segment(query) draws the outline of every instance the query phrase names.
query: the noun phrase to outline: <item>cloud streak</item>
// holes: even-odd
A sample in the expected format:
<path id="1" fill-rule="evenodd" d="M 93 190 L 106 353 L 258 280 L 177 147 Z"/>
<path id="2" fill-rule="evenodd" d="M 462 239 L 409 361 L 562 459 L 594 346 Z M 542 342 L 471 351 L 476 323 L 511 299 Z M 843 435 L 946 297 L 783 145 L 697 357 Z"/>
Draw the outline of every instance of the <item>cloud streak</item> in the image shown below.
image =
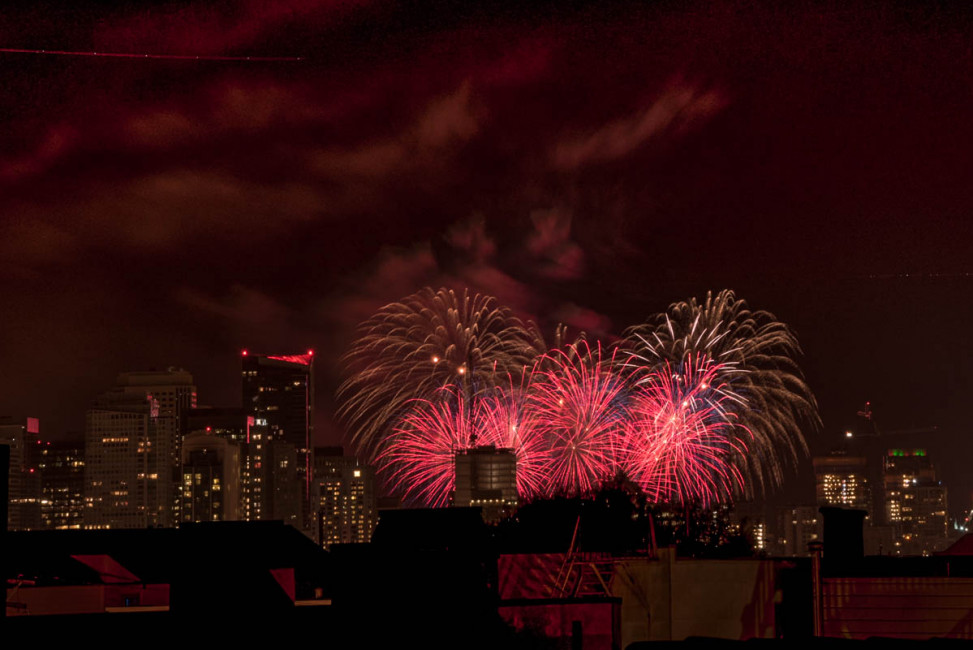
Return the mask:
<path id="1" fill-rule="evenodd" d="M 551 157 L 555 168 L 567 171 L 577 170 L 590 165 L 614 161 L 629 155 L 660 137 L 677 135 L 706 121 L 726 106 L 727 100 L 723 93 L 715 90 L 705 90 L 679 81 L 671 83 L 652 104 L 628 116 L 614 120 L 585 134 L 568 136 L 554 146 Z"/>

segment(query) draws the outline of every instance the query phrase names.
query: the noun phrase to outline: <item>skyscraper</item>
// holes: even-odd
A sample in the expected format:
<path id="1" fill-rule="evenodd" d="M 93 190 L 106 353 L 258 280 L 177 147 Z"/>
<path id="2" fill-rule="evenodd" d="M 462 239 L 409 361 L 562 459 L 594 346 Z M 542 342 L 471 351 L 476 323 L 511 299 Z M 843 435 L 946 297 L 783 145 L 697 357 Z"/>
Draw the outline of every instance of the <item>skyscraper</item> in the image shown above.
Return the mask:
<path id="1" fill-rule="evenodd" d="M 180 520 L 184 522 L 235 521 L 240 519 L 240 451 L 238 446 L 224 438 L 205 432 L 197 432 L 184 437 L 182 448 L 182 479 Z"/>
<path id="2" fill-rule="evenodd" d="M 819 506 L 833 506 L 860 509 L 871 513 L 873 509 L 871 486 L 868 477 L 868 465 L 866 457 L 851 455 L 843 451 L 835 451 L 826 456 L 814 457 L 813 464 L 816 481 L 816 498 Z"/>
<path id="3" fill-rule="evenodd" d="M 141 528 L 171 524 L 171 508 L 166 497 L 166 462 L 170 449 L 167 438 L 160 437 L 154 427 L 159 408 L 152 397 L 105 394 L 86 412 L 85 433 L 85 503 L 84 528 Z"/>
<path id="4" fill-rule="evenodd" d="M 74 529 L 82 527 L 84 511 L 84 447 L 82 441 L 47 441 L 40 449 L 38 464 L 42 482 L 42 502 L 41 513 L 44 529 Z"/>
<path id="5" fill-rule="evenodd" d="M 239 508 L 239 519 L 249 521 L 272 519 L 272 504 L 266 503 L 266 475 L 269 467 L 267 461 L 268 438 L 266 421 L 248 414 L 241 407 L 198 407 L 189 412 L 185 428 L 187 436 L 196 433 L 205 433 L 227 440 L 239 448 L 240 499 Z"/>
<path id="6" fill-rule="evenodd" d="M 944 548 L 948 542 L 947 488 L 941 483 L 925 449 L 889 449 L 885 458 L 884 487 L 887 522 L 894 527 L 896 552 L 902 555 L 928 555 Z"/>
<path id="7" fill-rule="evenodd" d="M 118 376 L 113 393 L 136 396 L 146 395 L 154 398 L 158 405 L 158 414 L 155 419 L 156 436 L 167 439 L 158 443 L 167 445 L 165 476 L 161 475 L 159 486 L 170 503 L 170 512 L 159 525 L 168 526 L 179 520 L 178 511 L 180 505 L 179 486 L 180 452 L 183 430 L 182 424 L 189 410 L 197 404 L 197 393 L 191 373 L 170 366 L 166 371 L 127 372 Z"/>
<path id="8" fill-rule="evenodd" d="M 257 424 L 267 426 L 265 502 L 272 510 L 263 515 L 268 519 L 280 519 L 311 535 L 314 527 L 311 500 L 313 471 L 312 461 L 314 392 L 313 369 L 313 350 L 305 354 L 289 355 L 261 355 L 242 352 L 242 401 L 244 410 Z"/>
<path id="9" fill-rule="evenodd" d="M 178 481 L 182 418 L 196 404 L 196 390 L 190 374 L 183 370 L 170 368 L 166 371 L 131 372 L 119 375 L 114 386 L 97 399 L 86 415 L 85 444 L 85 528 L 171 527 L 178 519 L 179 500 Z"/>

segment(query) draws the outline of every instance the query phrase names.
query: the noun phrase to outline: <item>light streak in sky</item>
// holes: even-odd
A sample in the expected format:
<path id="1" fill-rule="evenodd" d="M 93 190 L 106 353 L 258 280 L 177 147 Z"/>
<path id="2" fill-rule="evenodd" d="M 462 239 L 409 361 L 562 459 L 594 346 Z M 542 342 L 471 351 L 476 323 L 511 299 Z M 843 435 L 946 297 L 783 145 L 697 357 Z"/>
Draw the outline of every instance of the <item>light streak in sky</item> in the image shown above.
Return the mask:
<path id="1" fill-rule="evenodd" d="M 153 60 L 154 59 L 177 60 L 265 62 L 297 62 L 306 60 L 302 57 L 234 56 L 208 55 L 169 54 L 84 51 L 53 50 L 17 48 L 0 48 L 0 53 L 17 54 L 27 54 L 57 56 L 97 57 Z"/>

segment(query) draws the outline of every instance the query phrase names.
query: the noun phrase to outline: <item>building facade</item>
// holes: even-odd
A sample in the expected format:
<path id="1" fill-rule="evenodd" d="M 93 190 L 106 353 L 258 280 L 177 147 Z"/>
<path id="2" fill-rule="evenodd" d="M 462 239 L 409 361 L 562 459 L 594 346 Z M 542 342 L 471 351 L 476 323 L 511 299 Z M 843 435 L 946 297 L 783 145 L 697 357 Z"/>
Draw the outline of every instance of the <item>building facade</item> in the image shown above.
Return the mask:
<path id="1" fill-rule="evenodd" d="M 813 461 L 816 483 L 816 501 L 819 506 L 832 506 L 865 510 L 871 514 L 873 509 L 871 485 L 868 476 L 868 465 L 866 457 L 854 455 L 841 451 L 837 451 L 825 456 L 815 457 Z"/>
<path id="2" fill-rule="evenodd" d="M 42 482 L 42 500 L 41 515 L 43 528 L 56 530 L 71 529 L 78 529 L 83 526 L 84 506 L 84 446 L 82 441 L 48 441 L 41 446 L 38 464 Z"/>
<path id="3" fill-rule="evenodd" d="M 492 521 L 515 509 L 518 503 L 516 455 L 513 450 L 488 446 L 482 446 L 456 452 L 455 459 L 455 490 L 453 504 L 460 507 L 478 506 L 483 508 L 484 518 Z"/>
<path id="4" fill-rule="evenodd" d="M 160 471 L 159 488 L 171 505 L 160 525 L 170 526 L 179 520 L 180 497 L 179 492 L 180 449 L 184 428 L 184 419 L 189 411 L 197 405 L 197 392 L 191 373 L 182 369 L 170 367 L 164 371 L 153 371 L 128 372 L 118 375 L 113 392 L 131 396 L 146 396 L 155 400 L 159 411 L 154 420 L 155 435 L 159 444 L 165 444 L 167 469 Z"/>
<path id="5" fill-rule="evenodd" d="M 889 449 L 884 461 L 884 490 L 887 521 L 894 531 L 895 555 L 929 555 L 946 547 L 949 541 L 947 490 L 939 479 L 933 464 L 924 449 Z"/>
<path id="6" fill-rule="evenodd" d="M 240 451 L 238 446 L 224 438 L 205 432 L 197 432 L 185 436 L 182 446 L 182 476 L 180 522 L 236 521 L 241 519 L 240 514 Z"/>
<path id="7" fill-rule="evenodd" d="M 266 421 L 248 414 L 241 407 L 198 407 L 190 411 L 186 421 L 186 434 L 204 433 L 224 439 L 236 446 L 239 451 L 239 478 L 240 484 L 239 519 L 249 521 L 272 519 L 272 504 L 267 504 L 265 487 L 268 483 L 267 474 L 269 467 L 267 459 L 269 442 Z"/>
<path id="8" fill-rule="evenodd" d="M 170 368 L 166 371 L 131 372 L 119 375 L 114 386 L 98 398 L 86 414 L 85 443 L 85 528 L 118 528 L 171 527 L 178 521 L 181 502 L 179 489 L 180 451 L 184 417 L 196 403 L 196 391 L 191 375 L 183 370 Z"/>
<path id="9" fill-rule="evenodd" d="M 265 355 L 253 354 L 245 351 L 242 356 L 242 402 L 244 411 L 257 425 L 266 427 L 266 437 L 261 450 L 267 457 L 260 463 L 265 472 L 263 487 L 264 507 L 262 518 L 282 520 L 312 536 L 315 528 L 312 504 L 314 391 L 313 368 L 313 351 L 296 355 Z"/>
<path id="10" fill-rule="evenodd" d="M 344 456 L 342 448 L 316 448 L 314 454 L 314 488 L 318 539 L 325 548 L 338 543 L 369 543 L 377 521 L 377 498 L 375 486 L 375 475 L 373 467 L 359 462 L 355 457 Z"/>

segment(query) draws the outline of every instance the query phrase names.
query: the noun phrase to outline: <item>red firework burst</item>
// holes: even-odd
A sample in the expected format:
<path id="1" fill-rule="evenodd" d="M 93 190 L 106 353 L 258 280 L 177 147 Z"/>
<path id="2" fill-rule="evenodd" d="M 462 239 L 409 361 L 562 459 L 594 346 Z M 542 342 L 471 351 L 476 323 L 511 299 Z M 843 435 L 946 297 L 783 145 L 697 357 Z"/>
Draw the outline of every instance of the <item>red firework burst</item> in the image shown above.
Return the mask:
<path id="1" fill-rule="evenodd" d="M 511 381 L 511 387 L 504 389 L 496 389 L 493 394 L 483 398 L 478 402 L 477 417 L 478 444 L 513 449 L 517 463 L 517 487 L 520 498 L 529 500 L 544 493 L 547 489 L 551 460 L 550 449 L 546 442 L 536 414 L 529 406 L 529 386 L 514 387 Z"/>
<path id="2" fill-rule="evenodd" d="M 705 506 L 724 498 L 743 487 L 743 479 L 735 461 L 746 450 L 739 436 L 739 428 L 728 409 L 729 403 L 741 401 L 718 380 L 724 368 L 704 355 L 690 356 L 677 369 L 666 364 L 648 372 L 636 382 L 630 402 L 630 413 L 620 463 L 629 478 L 640 484 L 653 501 L 698 502 Z"/>
<path id="3" fill-rule="evenodd" d="M 469 407 L 461 392 L 442 388 L 436 401 L 421 399 L 410 400 L 406 413 L 397 423 L 379 455 L 379 468 L 393 487 L 403 490 L 407 497 L 428 506 L 439 507 L 447 505 L 455 484 L 455 455 L 457 451 L 469 449 L 475 437 L 476 426 Z"/>
<path id="4" fill-rule="evenodd" d="M 584 341 L 550 353 L 542 363 L 543 370 L 535 371 L 530 402 L 531 409 L 537 419 L 537 427 L 548 443 L 551 462 L 547 478 L 548 492 L 568 494 L 585 494 L 594 491 L 599 483 L 615 473 L 616 451 L 619 434 L 624 428 L 625 409 L 621 399 L 624 391 L 624 381 L 612 371 L 615 356 L 603 360 L 601 346 L 591 349 Z"/>

